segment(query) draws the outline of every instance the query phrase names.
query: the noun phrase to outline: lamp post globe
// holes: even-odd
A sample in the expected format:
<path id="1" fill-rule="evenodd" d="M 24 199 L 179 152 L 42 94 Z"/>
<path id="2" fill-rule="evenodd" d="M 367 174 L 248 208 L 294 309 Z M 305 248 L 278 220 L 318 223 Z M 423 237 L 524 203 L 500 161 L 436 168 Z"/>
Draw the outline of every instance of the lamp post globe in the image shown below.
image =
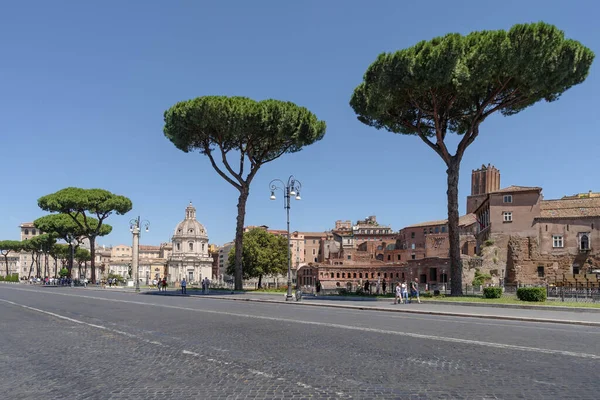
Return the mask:
<path id="1" fill-rule="evenodd" d="M 290 211 L 291 205 L 290 200 L 292 196 L 297 200 L 301 200 L 300 193 L 302 186 L 300 181 L 296 180 L 294 176 L 292 175 L 288 178 L 287 183 L 279 179 L 272 180 L 269 185 L 271 193 L 270 200 L 276 200 L 275 191 L 278 190 L 282 191 L 284 195 L 283 202 L 284 200 L 284 208 L 286 212 L 287 225 L 288 253 L 287 259 L 288 263 L 287 280 L 287 286 L 286 301 L 290 301 L 293 299 L 292 292 L 291 254 L 290 218 Z"/>

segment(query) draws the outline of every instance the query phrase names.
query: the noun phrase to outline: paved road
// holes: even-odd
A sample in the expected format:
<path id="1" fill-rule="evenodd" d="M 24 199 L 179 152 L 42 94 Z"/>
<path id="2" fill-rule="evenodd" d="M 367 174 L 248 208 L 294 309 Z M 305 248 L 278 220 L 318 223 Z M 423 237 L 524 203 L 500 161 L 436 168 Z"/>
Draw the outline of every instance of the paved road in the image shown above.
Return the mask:
<path id="1" fill-rule="evenodd" d="M 556 398 L 597 399 L 599 389 L 600 329 L 593 327 L 381 312 L 195 298 L 137 295 L 126 293 L 66 288 L 36 288 L 1 285 L 0 290 L 0 391 L 9 399 L 292 399 L 300 398 L 409 399 L 542 399 Z"/>

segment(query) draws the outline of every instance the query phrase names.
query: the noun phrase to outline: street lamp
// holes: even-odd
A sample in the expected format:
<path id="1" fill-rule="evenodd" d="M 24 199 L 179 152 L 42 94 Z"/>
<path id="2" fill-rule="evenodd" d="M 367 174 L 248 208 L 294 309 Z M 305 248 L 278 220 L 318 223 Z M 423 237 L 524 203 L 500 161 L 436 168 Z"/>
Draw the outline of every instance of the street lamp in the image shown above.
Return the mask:
<path id="1" fill-rule="evenodd" d="M 72 273 L 73 275 L 74 253 L 74 248 L 77 243 L 76 239 L 71 237 L 68 242 L 70 247 L 70 262 L 69 277 L 72 283 L 73 278 Z"/>
<path id="2" fill-rule="evenodd" d="M 137 217 L 139 218 L 130 220 L 130 230 L 133 235 L 132 262 L 132 270 L 135 271 L 135 283 L 136 281 L 135 290 L 136 292 L 140 292 L 139 281 L 139 245 L 140 229 L 141 225 L 145 225 L 145 231 L 148 232 L 149 228 L 150 222 L 146 220 L 141 220 L 139 216 Z"/>
<path id="3" fill-rule="evenodd" d="M 279 179 L 272 180 L 269 185 L 271 190 L 270 200 L 276 200 L 275 190 L 281 190 L 284 194 L 284 208 L 286 209 L 287 221 L 288 254 L 288 268 L 286 301 L 292 301 L 292 295 L 291 258 L 291 247 L 290 224 L 290 199 L 293 195 L 296 200 L 301 200 L 300 193 L 302 186 L 300 182 L 295 179 L 293 175 L 288 178 L 287 184 Z"/>

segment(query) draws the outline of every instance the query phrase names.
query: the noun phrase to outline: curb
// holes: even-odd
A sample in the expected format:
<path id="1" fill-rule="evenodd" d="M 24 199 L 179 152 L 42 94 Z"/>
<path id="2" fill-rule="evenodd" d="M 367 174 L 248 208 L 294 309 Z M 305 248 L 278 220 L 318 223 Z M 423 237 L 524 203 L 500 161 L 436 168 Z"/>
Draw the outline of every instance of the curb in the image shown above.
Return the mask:
<path id="1" fill-rule="evenodd" d="M 289 304 L 301 306 L 306 306 L 336 308 L 360 310 L 370 310 L 375 311 L 403 313 L 461 317 L 485 319 L 491 319 L 515 321 L 528 322 L 549 323 L 573 325 L 600 327 L 600 322 L 569 320 L 557 320 L 542 318 L 519 317 L 513 316 L 505 316 L 478 314 L 451 312 L 415 310 L 392 309 L 377 307 L 369 307 L 349 305 L 344 305 L 320 303 L 286 302 L 288 301 L 255 299 L 248 298 L 244 299 L 223 297 L 219 296 L 207 296 L 202 298 L 236 301 L 241 301 L 265 303 L 278 304 Z M 199 298 L 199 296 L 189 296 Z"/>
<path id="2" fill-rule="evenodd" d="M 425 300 L 424 303 L 432 304 L 469 306 L 480 307 L 505 308 L 514 309 L 540 310 L 541 311 L 561 311 L 580 312 L 584 313 L 588 312 L 593 313 L 600 313 L 600 308 L 572 307 L 549 305 L 540 305 L 536 306 L 530 305 L 504 304 L 493 304 L 479 303 L 444 301 L 434 301 Z"/>

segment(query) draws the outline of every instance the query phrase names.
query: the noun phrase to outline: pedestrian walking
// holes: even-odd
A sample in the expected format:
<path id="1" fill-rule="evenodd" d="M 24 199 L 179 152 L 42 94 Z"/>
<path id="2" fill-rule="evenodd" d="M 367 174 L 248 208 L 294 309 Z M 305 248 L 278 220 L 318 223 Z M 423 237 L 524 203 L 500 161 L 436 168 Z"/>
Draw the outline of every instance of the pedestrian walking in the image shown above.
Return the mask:
<path id="1" fill-rule="evenodd" d="M 387 285 L 385 277 L 382 282 L 382 286 L 383 294 L 386 294 L 386 291 Z"/>
<path id="2" fill-rule="evenodd" d="M 412 297 L 416 297 L 417 300 L 419 304 L 421 303 L 420 300 L 419 293 L 418 278 L 414 278 L 416 279 L 412 282 L 411 283 L 411 303 L 412 301 Z"/>
<path id="3" fill-rule="evenodd" d="M 409 301 L 408 296 L 408 286 L 406 282 L 407 281 L 403 281 L 401 285 L 401 296 L 406 303 L 407 305 Z"/>
<path id="4" fill-rule="evenodd" d="M 402 297 L 401 286 L 399 282 L 398 281 L 395 290 L 395 297 L 394 304 L 398 304 L 398 302 L 402 303 Z"/>
<path id="5" fill-rule="evenodd" d="M 186 280 L 184 277 L 181 282 L 181 290 L 182 294 L 186 294 L 186 284 L 187 286 Z"/>
<path id="6" fill-rule="evenodd" d="M 206 294 L 209 294 L 210 285 L 210 281 L 208 277 L 207 278 L 206 276 L 205 281 Z"/>

